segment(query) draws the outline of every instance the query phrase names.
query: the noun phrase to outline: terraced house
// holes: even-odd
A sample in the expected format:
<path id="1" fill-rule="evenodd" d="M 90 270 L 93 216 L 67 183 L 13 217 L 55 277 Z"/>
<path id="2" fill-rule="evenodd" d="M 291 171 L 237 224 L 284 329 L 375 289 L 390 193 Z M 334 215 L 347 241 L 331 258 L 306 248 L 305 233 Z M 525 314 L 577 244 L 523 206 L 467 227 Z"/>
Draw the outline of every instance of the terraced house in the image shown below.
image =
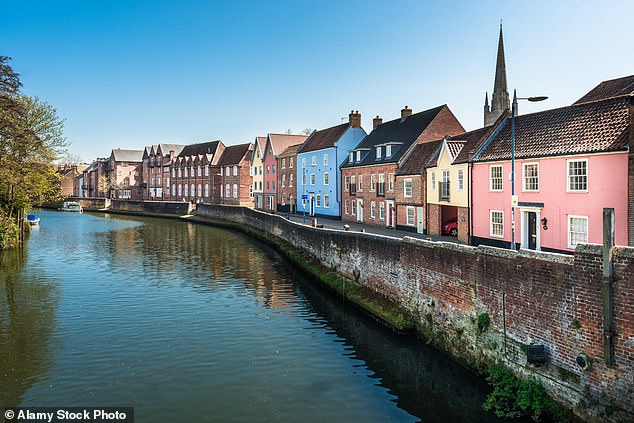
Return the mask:
<path id="1" fill-rule="evenodd" d="M 171 199 L 170 178 L 170 166 L 172 161 L 182 150 L 186 146 L 178 144 L 168 144 L 162 143 L 157 145 L 146 146 L 143 155 L 142 171 L 143 179 L 141 186 L 144 200 L 165 200 L 167 201 Z"/>
<path id="2" fill-rule="evenodd" d="M 269 211 L 276 211 L 277 207 L 277 182 L 278 160 L 277 155 L 293 145 L 301 144 L 306 140 L 307 136 L 303 135 L 289 134 L 269 134 L 264 148 L 263 163 L 264 172 L 263 173 L 263 186 L 264 184 L 263 194 L 264 202 L 263 209 Z"/>
<path id="3" fill-rule="evenodd" d="M 347 158 L 350 150 L 356 146 L 367 134 L 361 126 L 361 116 L 358 112 L 350 111 L 348 122 L 318 131 L 314 131 L 298 150 L 297 155 L 298 163 L 296 177 L 299 182 L 297 196 L 301 199 L 303 194 L 306 199 L 299 204 L 298 211 L 320 216 L 341 217 L 341 173 L 340 166 Z"/>
<path id="4" fill-rule="evenodd" d="M 303 144 L 298 144 L 289 147 L 277 156 L 279 165 L 277 183 L 278 190 L 277 201 L 277 212 L 295 213 L 297 210 L 297 186 L 296 173 L 297 151 Z"/>
<path id="5" fill-rule="evenodd" d="M 634 158 L 632 154 L 634 143 L 634 75 L 602 83 L 571 106 L 515 117 L 515 157 L 517 205 L 515 209 L 515 241 L 521 248 L 571 253 L 579 243 L 602 243 L 602 208 L 615 208 L 615 242 L 619 245 L 633 245 L 634 210 Z M 511 123 L 505 118 L 498 131 L 492 134 L 473 157 L 473 192 L 472 196 L 473 232 L 473 243 L 509 247 L 512 241 L 511 194 Z"/>
<path id="6" fill-rule="evenodd" d="M 414 114 L 406 105 L 401 111 L 401 118 L 382 123 L 378 116 L 373 122 L 374 130 L 349 152 L 348 156 L 341 166 L 342 180 L 342 201 L 343 207 L 342 220 L 361 222 L 393 228 L 396 224 L 396 206 L 395 175 L 403 160 L 417 144 L 440 139 L 448 135 L 463 134 L 464 130 L 447 105 L 438 107 Z"/>
<path id="7" fill-rule="evenodd" d="M 264 194 L 263 185 L 264 178 L 263 171 L 263 158 L 265 145 L 267 141 L 267 137 L 263 136 L 258 136 L 255 138 L 252 156 L 250 162 L 252 181 L 252 190 L 251 194 L 254 199 L 254 206 L 258 209 L 263 209 L 263 192 Z"/>
<path id="8" fill-rule="evenodd" d="M 245 143 L 240 145 L 226 146 L 219 161 L 220 175 L 215 176 L 220 178 L 220 182 L 221 186 L 220 195 L 222 199 L 222 204 L 253 207 L 253 197 L 251 196 L 252 180 L 250 173 L 250 161 L 253 150 L 253 143 Z M 210 198 L 215 198 L 214 194 L 210 193 Z"/>
<path id="9" fill-rule="evenodd" d="M 171 166 L 172 190 L 172 198 L 177 201 L 200 202 L 219 204 L 220 200 L 221 179 L 219 177 L 219 161 L 225 148 L 221 140 L 188 145 L 172 160 Z"/>
<path id="10" fill-rule="evenodd" d="M 113 149 L 110 156 L 106 170 L 106 174 L 110 184 L 108 196 L 114 199 L 127 199 L 138 200 L 142 198 L 142 193 L 141 184 L 142 178 L 141 171 L 142 173 L 143 150 Z"/>

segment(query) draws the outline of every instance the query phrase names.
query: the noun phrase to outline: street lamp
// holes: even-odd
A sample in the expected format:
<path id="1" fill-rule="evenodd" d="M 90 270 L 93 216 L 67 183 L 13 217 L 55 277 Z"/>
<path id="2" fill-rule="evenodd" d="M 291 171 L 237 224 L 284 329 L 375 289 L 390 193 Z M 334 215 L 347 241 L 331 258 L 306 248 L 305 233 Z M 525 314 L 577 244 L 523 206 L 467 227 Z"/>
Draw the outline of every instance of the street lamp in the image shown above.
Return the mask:
<path id="1" fill-rule="evenodd" d="M 511 174 L 512 193 L 511 210 L 511 249 L 516 250 L 515 235 L 515 205 L 517 202 L 515 195 L 515 125 L 516 105 L 518 100 L 526 100 L 532 102 L 539 102 L 547 99 L 547 96 L 541 96 L 518 98 L 516 95 L 516 90 L 514 90 L 514 95 L 512 104 L 511 119 L 511 167 L 512 165 Z"/>

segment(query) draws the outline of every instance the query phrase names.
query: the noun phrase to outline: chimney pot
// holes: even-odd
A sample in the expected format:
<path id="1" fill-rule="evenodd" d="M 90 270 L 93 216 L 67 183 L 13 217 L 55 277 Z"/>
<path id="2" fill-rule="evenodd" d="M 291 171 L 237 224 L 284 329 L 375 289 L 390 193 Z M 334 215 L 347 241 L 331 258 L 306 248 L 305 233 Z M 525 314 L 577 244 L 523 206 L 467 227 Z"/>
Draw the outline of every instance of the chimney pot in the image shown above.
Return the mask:
<path id="1" fill-rule="evenodd" d="M 350 127 L 355 128 L 360 128 L 361 126 L 361 116 L 358 112 L 358 110 L 355 114 L 354 110 L 351 110 L 351 112 L 349 116 L 349 123 Z"/>
<path id="2" fill-rule="evenodd" d="M 377 115 L 376 118 L 373 119 L 373 129 L 377 127 L 378 125 L 382 124 L 382 118 L 379 117 L 379 115 Z"/>
<path id="3" fill-rule="evenodd" d="M 404 109 L 401 110 L 401 121 L 405 120 L 408 117 L 412 115 L 412 110 L 408 108 L 407 104 Z"/>

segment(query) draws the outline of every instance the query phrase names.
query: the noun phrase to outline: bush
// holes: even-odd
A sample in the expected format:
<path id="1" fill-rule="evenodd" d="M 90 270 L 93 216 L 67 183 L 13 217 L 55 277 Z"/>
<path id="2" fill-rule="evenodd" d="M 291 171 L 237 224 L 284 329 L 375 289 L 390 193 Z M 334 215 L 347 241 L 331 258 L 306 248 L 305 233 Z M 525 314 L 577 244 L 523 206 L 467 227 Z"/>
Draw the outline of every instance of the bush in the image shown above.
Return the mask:
<path id="1" fill-rule="evenodd" d="M 16 222 L 8 219 L 1 215 L 0 216 L 0 250 L 14 248 L 17 244 L 19 237 L 19 228 Z"/>

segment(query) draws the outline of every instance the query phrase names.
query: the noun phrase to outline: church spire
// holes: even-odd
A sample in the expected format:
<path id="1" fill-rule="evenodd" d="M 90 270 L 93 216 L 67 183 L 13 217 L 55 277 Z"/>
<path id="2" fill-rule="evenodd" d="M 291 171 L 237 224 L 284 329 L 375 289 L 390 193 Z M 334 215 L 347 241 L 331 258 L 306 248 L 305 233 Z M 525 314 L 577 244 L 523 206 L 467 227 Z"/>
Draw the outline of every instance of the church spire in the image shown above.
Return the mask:
<path id="1" fill-rule="evenodd" d="M 504 111 L 510 108 L 510 105 L 506 72 L 504 48 L 502 23 L 500 23 L 500 28 L 497 53 L 496 69 L 495 74 L 494 89 L 492 95 L 490 113 L 485 112 L 484 121 L 485 126 L 492 125 Z"/>

